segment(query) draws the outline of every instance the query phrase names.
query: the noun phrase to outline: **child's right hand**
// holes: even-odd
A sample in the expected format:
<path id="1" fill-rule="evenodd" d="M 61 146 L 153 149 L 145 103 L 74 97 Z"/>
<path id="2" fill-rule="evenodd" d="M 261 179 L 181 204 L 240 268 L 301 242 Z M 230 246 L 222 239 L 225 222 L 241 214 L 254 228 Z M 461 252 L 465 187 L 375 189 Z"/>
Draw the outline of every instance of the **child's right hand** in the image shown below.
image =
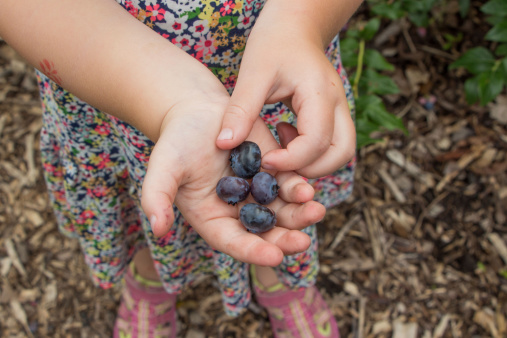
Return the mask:
<path id="1" fill-rule="evenodd" d="M 224 87 L 206 67 L 134 18 L 114 1 L 92 0 L 83 1 L 34 0 L 0 1 L 0 35 L 29 62 L 36 67 L 43 61 L 55 65 L 48 76 L 57 74 L 59 84 L 87 103 L 132 125 L 156 142 L 143 189 L 142 204 L 148 217 L 156 216 L 152 226 L 156 236 L 165 234 L 173 222 L 172 205 L 176 204 L 186 219 L 212 247 L 243 261 L 263 265 L 278 265 L 284 255 L 304 250 L 309 244 L 309 238 L 301 232 L 289 229 L 300 229 L 322 219 L 325 207 L 312 201 L 313 189 L 292 172 L 278 175 L 281 187 L 280 198 L 271 205 L 278 215 L 278 227 L 260 236 L 248 233 L 238 221 L 239 208 L 227 205 L 216 196 L 215 187 L 219 179 L 229 173 L 228 151 L 218 149 L 215 145 L 229 97 Z M 262 122 L 254 128 L 251 137 L 266 152 L 278 146 Z M 24 16 L 16 15 L 22 7 Z"/>
<path id="2" fill-rule="evenodd" d="M 280 189 L 280 197 L 268 206 L 277 213 L 277 227 L 263 234 L 257 235 L 247 232 L 238 219 L 240 207 L 251 200 L 246 201 L 236 206 L 229 205 L 218 198 L 215 191 L 216 185 L 220 178 L 233 175 L 229 162 L 230 152 L 219 149 L 214 141 L 220 129 L 223 113 L 230 97 L 222 86 L 215 97 L 207 100 L 200 100 L 197 96 L 192 100 L 183 101 L 172 107 L 163 123 L 160 135 L 151 155 L 148 169 L 142 189 L 142 205 L 145 212 L 151 220 L 153 232 L 158 236 L 166 234 L 172 225 L 174 218 L 172 204 L 176 205 L 186 219 L 211 247 L 247 263 L 268 266 L 279 265 L 284 255 L 292 254 L 306 250 L 310 244 L 309 237 L 298 230 L 322 220 L 326 209 L 320 204 L 313 201 L 313 188 L 298 175 L 292 172 L 285 172 L 276 174 Z M 272 135 L 259 117 L 248 139 L 257 143 L 263 153 L 279 147 Z"/>

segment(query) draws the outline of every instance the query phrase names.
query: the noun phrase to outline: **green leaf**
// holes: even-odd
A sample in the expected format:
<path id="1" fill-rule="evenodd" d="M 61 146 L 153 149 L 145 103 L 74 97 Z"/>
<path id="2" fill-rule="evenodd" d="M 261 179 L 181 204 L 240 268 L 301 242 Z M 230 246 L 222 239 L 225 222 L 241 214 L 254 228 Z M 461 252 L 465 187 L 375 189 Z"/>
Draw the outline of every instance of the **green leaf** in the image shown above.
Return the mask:
<path id="1" fill-rule="evenodd" d="M 411 22 L 418 27 L 427 27 L 429 24 L 429 17 L 427 13 L 421 12 L 413 12 L 408 14 L 408 17 Z"/>
<path id="2" fill-rule="evenodd" d="M 461 67 L 464 67 L 468 71 L 473 74 L 479 74 L 490 70 L 494 65 L 495 59 L 492 53 L 487 49 L 483 47 L 477 47 L 469 50 L 458 59 L 450 65 L 450 69 Z"/>
<path id="3" fill-rule="evenodd" d="M 365 50 L 364 59 L 365 65 L 374 69 L 379 70 L 385 70 L 392 71 L 394 70 L 394 66 L 387 61 L 381 53 L 376 50 L 371 49 L 367 49 Z"/>
<path id="4" fill-rule="evenodd" d="M 507 2 L 504 0 L 491 0 L 481 6 L 480 10 L 484 13 L 492 15 L 500 15 L 507 16 Z"/>
<path id="5" fill-rule="evenodd" d="M 380 74 L 372 69 L 368 68 L 363 71 L 363 75 L 359 82 L 360 91 L 369 94 L 376 94 L 380 95 L 395 94 L 399 93 L 400 90 L 396 84 L 390 77 Z"/>
<path id="6" fill-rule="evenodd" d="M 492 101 L 500 94 L 504 86 L 505 80 L 503 71 L 497 71 L 493 73 L 484 73 L 479 75 L 479 90 L 480 102 L 483 106 Z"/>
<path id="7" fill-rule="evenodd" d="M 408 132 L 405 127 L 402 120 L 394 115 L 388 112 L 381 98 L 375 95 L 364 95 L 366 96 L 361 96 L 356 99 L 357 119 L 356 118 L 357 131 L 360 131 L 368 136 L 373 132 L 378 130 L 383 127 L 389 130 L 399 129 L 406 133 Z"/>
<path id="8" fill-rule="evenodd" d="M 493 26 L 488 32 L 485 36 L 486 41 L 487 40 L 501 42 L 507 42 L 507 20 L 504 20 L 504 21 Z"/>
<path id="9" fill-rule="evenodd" d="M 495 51 L 495 54 L 498 56 L 506 56 L 507 54 L 507 43 L 503 44 L 500 44 Z"/>
<path id="10" fill-rule="evenodd" d="M 501 65 L 503 66 L 503 70 L 506 75 L 507 73 L 507 57 L 504 57 L 501 61 Z"/>
<path id="11" fill-rule="evenodd" d="M 467 79 L 464 84 L 464 88 L 467 102 L 470 106 L 471 105 L 479 101 L 479 83 L 478 76 Z"/>
<path id="12" fill-rule="evenodd" d="M 362 133 L 357 131 L 356 133 L 357 147 L 359 149 L 364 147 L 370 144 L 380 141 L 379 139 L 373 139 L 367 134 Z"/>
<path id="13" fill-rule="evenodd" d="M 504 16 L 498 16 L 494 15 L 486 18 L 486 22 L 493 26 L 502 22 L 506 19 L 505 18 Z"/>
<path id="14" fill-rule="evenodd" d="M 343 65 L 348 68 L 352 68 L 357 66 L 358 60 L 358 55 L 357 51 L 359 47 L 359 44 L 357 40 L 352 38 L 346 38 L 340 41 L 341 55 L 340 53 Z"/>
<path id="15" fill-rule="evenodd" d="M 361 116 L 360 117 L 356 119 L 356 132 L 360 131 L 360 132 L 364 134 L 369 135 L 374 132 L 379 130 L 379 124 L 375 123 L 368 119 L 368 118 L 365 114 L 361 114 Z"/>
<path id="16" fill-rule="evenodd" d="M 380 18 L 376 17 L 368 21 L 364 27 L 360 30 L 360 34 L 359 34 L 361 38 L 367 41 L 371 40 L 378 32 L 379 30 L 381 21 Z"/>
<path id="17" fill-rule="evenodd" d="M 402 131 L 406 134 L 408 134 L 408 130 L 405 127 L 402 120 L 396 116 L 388 112 L 385 107 L 379 106 L 368 106 L 368 108 L 365 112 L 368 118 L 377 123 L 381 126 L 389 130 L 395 130 L 397 129 Z"/>
<path id="18" fill-rule="evenodd" d="M 438 0 L 420 0 L 416 1 L 410 0 L 406 0 L 408 1 L 403 1 L 404 5 L 404 8 L 408 14 L 409 20 L 417 26 L 422 27 L 427 27 L 429 24 L 431 16 L 431 10 Z"/>
<path id="19" fill-rule="evenodd" d="M 416 1 L 410 0 L 405 0 L 407 1 L 403 1 L 405 9 L 409 12 L 413 12 L 417 11 L 424 12 L 428 13 L 439 0 L 420 0 Z"/>
<path id="20" fill-rule="evenodd" d="M 383 102 L 381 98 L 375 95 L 365 95 L 358 97 L 355 101 L 356 109 L 359 116 L 360 112 L 362 112 L 366 110 L 368 106 L 373 105 L 377 105 L 384 106 Z"/>
<path id="21" fill-rule="evenodd" d="M 469 11 L 470 5 L 470 0 L 458 0 L 459 6 L 459 11 L 462 18 L 465 18 L 467 15 Z"/>
<path id="22" fill-rule="evenodd" d="M 353 28 L 349 28 L 346 32 L 346 37 L 349 38 L 356 39 L 360 39 L 360 33 L 359 29 Z"/>
<path id="23" fill-rule="evenodd" d="M 371 8 L 372 13 L 391 20 L 395 20 L 403 17 L 405 13 L 403 9 L 401 8 L 402 4 L 401 2 L 397 1 L 390 4 L 383 2 L 385 3 L 379 3 L 375 5 L 374 4 Z"/>
<path id="24" fill-rule="evenodd" d="M 351 38 L 343 38 L 345 39 L 341 39 L 340 42 L 341 49 L 349 49 L 356 53 L 359 48 L 359 41 L 358 43 L 357 39 Z M 342 51 L 341 51 L 342 53 L 344 52 Z"/>

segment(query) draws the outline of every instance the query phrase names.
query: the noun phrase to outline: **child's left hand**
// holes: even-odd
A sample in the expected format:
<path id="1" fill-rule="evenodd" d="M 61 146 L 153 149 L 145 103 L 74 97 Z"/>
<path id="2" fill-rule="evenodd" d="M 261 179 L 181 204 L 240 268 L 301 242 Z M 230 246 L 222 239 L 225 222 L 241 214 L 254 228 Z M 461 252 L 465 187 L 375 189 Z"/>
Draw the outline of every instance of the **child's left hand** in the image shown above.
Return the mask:
<path id="1" fill-rule="evenodd" d="M 237 82 L 221 128 L 233 130 L 233 138 L 218 138 L 217 145 L 223 149 L 230 149 L 236 146 L 246 138 L 252 125 L 265 103 L 284 102 L 297 117 L 297 130 L 285 124 L 280 125 L 279 132 L 283 149 L 272 150 L 263 157 L 263 167 L 286 171 L 293 170 L 306 177 L 313 178 L 332 173 L 352 158 L 356 149 L 355 131 L 342 81 L 334 68 L 325 55 L 320 37 L 310 30 L 301 29 L 297 30 L 285 23 L 289 14 L 273 14 L 271 9 L 265 8 L 256 22 L 248 39 Z M 272 6 L 276 6 L 276 0 Z"/>

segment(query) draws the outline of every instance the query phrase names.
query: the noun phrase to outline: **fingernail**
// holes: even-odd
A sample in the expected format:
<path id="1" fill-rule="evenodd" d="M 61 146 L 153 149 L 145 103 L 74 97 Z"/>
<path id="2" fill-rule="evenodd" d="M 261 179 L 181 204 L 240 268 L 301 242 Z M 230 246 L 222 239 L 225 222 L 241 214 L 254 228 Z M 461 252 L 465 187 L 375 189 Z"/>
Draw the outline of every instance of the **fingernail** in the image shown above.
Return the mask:
<path id="1" fill-rule="evenodd" d="M 152 230 L 155 224 L 157 219 L 156 215 L 152 215 L 150 218 L 150 223 Z"/>
<path id="2" fill-rule="evenodd" d="M 218 140 L 232 140 L 233 136 L 233 132 L 232 129 L 226 128 L 224 128 L 220 133 L 218 137 Z"/>

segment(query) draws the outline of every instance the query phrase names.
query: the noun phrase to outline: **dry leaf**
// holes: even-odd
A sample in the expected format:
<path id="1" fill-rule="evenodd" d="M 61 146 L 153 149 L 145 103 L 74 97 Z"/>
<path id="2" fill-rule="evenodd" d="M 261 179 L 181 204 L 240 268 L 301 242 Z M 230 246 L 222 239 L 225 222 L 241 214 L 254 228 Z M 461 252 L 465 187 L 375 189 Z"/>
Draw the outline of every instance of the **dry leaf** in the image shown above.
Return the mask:
<path id="1" fill-rule="evenodd" d="M 496 98 L 496 102 L 495 103 L 491 103 L 489 104 L 490 112 L 490 117 L 495 120 L 503 124 L 507 124 L 507 96 L 503 95 L 501 95 Z"/>
<path id="2" fill-rule="evenodd" d="M 394 323 L 393 328 L 393 334 L 392 338 L 417 338 L 418 324 L 414 322 L 404 323 L 400 320 L 396 320 Z"/>

